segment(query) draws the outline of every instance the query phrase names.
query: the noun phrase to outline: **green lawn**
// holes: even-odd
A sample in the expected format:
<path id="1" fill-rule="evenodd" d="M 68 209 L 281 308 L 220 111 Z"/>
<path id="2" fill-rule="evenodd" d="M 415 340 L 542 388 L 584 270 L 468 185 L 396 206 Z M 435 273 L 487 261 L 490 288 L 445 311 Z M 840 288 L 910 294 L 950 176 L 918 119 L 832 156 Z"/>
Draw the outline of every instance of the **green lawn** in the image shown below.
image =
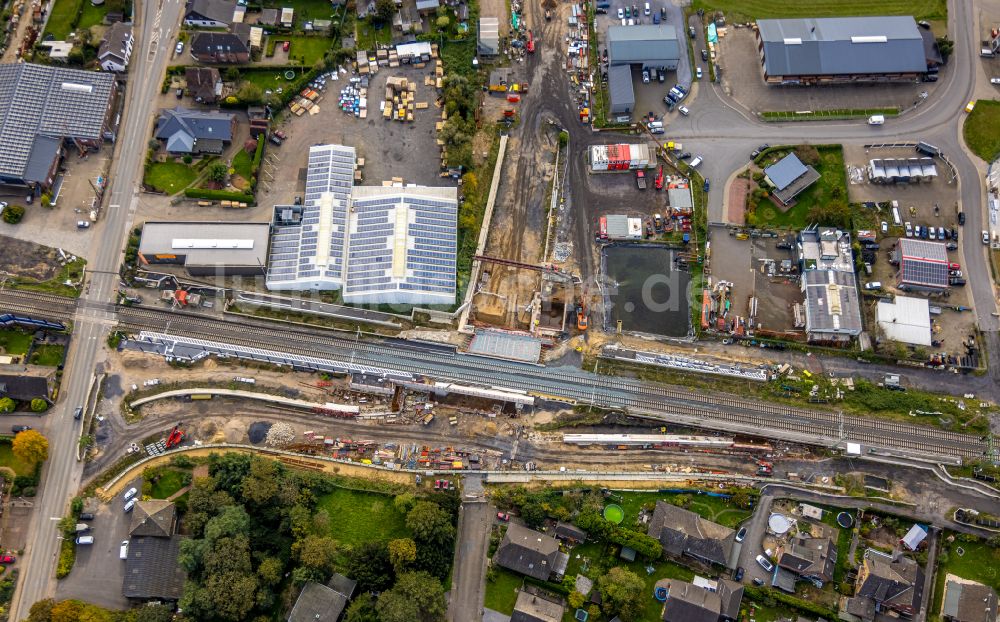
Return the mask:
<path id="1" fill-rule="evenodd" d="M 259 86 L 263 90 L 274 90 L 278 88 L 288 89 L 295 83 L 286 79 L 283 74 L 284 70 L 261 68 L 256 70 L 245 70 L 241 72 L 241 80 L 253 83 Z"/>
<path id="2" fill-rule="evenodd" d="M 809 210 L 815 206 L 828 204 L 835 194 L 840 193 L 840 200 L 846 204 L 847 199 L 846 172 L 841 145 L 822 145 L 817 147 L 820 157 L 820 163 L 814 167 L 820 175 L 820 179 L 796 197 L 794 206 L 783 211 L 768 199 L 762 199 L 756 211 L 757 225 L 785 229 L 802 230 L 809 222 Z M 763 159 L 760 163 L 762 167 L 767 166 L 784 156 L 787 151 L 775 152 L 779 157 Z"/>
<path id="3" fill-rule="evenodd" d="M 56 40 L 64 40 L 73 30 L 72 24 L 76 17 L 81 7 L 83 0 L 57 0 L 52 7 L 49 16 L 45 32 L 45 35 L 50 35 Z"/>
<path id="4" fill-rule="evenodd" d="M 823 17 L 890 15 L 912 15 L 917 19 L 943 21 L 947 19 L 946 0 L 882 0 L 878 2 L 872 2 L 865 0 L 812 0 L 808 3 L 797 0 L 694 0 L 693 8 L 708 11 L 720 10 L 724 12 L 728 23 L 763 18 Z"/>
<path id="5" fill-rule="evenodd" d="M 33 474 L 34 470 L 34 465 L 25 462 L 13 455 L 11 442 L 0 442 L 0 466 L 5 466 L 13 469 L 17 475 L 29 476 Z"/>
<path id="6" fill-rule="evenodd" d="M 67 297 L 76 298 L 80 296 L 80 289 L 71 285 L 66 285 L 65 282 L 79 283 L 82 279 L 86 264 L 86 260 L 79 258 L 74 261 L 63 266 L 57 276 L 49 280 L 40 282 L 22 279 L 7 284 L 11 287 L 20 290 L 35 291 Z"/>
<path id="7" fill-rule="evenodd" d="M 734 527 L 743 521 L 751 515 L 751 511 L 733 507 L 726 499 L 690 493 L 683 493 L 691 498 L 691 502 L 687 509 L 698 514 L 704 518 L 728 527 Z M 634 493 L 614 492 L 612 497 L 625 511 L 625 519 L 621 524 L 626 527 L 631 527 L 635 525 L 642 506 L 646 504 L 654 504 L 659 500 L 669 501 L 673 494 L 660 492 L 646 493 Z"/>
<path id="8" fill-rule="evenodd" d="M 1000 590 L 1000 549 L 991 548 L 984 542 L 965 542 L 958 539 L 951 543 L 944 542 L 941 551 L 947 553 L 947 561 L 942 561 L 942 554 L 939 554 L 938 571 L 935 582 L 935 590 L 930 612 L 935 618 L 940 611 L 946 576 L 950 574 L 976 581 Z M 960 548 L 965 552 L 962 556 L 957 553 Z M 948 533 L 942 534 L 942 539 L 948 535 L 955 535 Z"/>
<path id="9" fill-rule="evenodd" d="M 986 162 L 992 162 L 1000 153 L 1000 102 L 991 100 L 978 100 L 974 111 L 968 114 L 963 127 L 963 132 L 966 144 L 974 153 Z"/>
<path id="10" fill-rule="evenodd" d="M 391 496 L 375 493 L 355 491 L 346 489 L 339 489 L 318 499 L 317 510 L 324 509 L 329 513 L 331 536 L 343 544 L 352 545 L 374 540 L 387 540 L 409 536 L 409 532 L 405 525 L 405 515 L 396 510 Z M 371 519 L 378 516 L 377 520 Z"/>
<path id="11" fill-rule="evenodd" d="M 185 477 L 185 472 L 172 469 L 168 469 L 163 471 L 158 480 L 151 485 L 149 495 L 155 499 L 166 499 L 175 493 L 183 487 L 183 481 Z"/>
<path id="12" fill-rule="evenodd" d="M 328 0 L 282 0 L 277 2 L 273 1 L 265 2 L 264 6 L 270 8 L 277 8 L 280 13 L 281 8 L 294 8 L 294 19 L 297 26 L 306 21 L 318 19 L 333 19 L 336 14 L 336 11 Z"/>
<path id="13" fill-rule="evenodd" d="M 93 26 L 102 24 L 109 7 L 106 3 L 96 6 L 88 0 L 83 1 L 83 9 L 77 26 L 77 30 L 89 28 Z"/>
<path id="14" fill-rule="evenodd" d="M 59 366 L 62 362 L 66 346 L 53 344 L 46 344 L 36 347 L 32 353 L 31 360 L 31 364 L 45 366 Z"/>
<path id="15" fill-rule="evenodd" d="M 26 354 L 33 339 L 32 334 L 19 329 L 4 329 L 0 330 L 0 346 L 7 355 L 22 355 Z"/>
<path id="16" fill-rule="evenodd" d="M 241 149 L 232 160 L 232 167 L 238 175 L 249 181 L 252 175 L 253 155 Z"/>
<path id="17" fill-rule="evenodd" d="M 522 584 L 522 577 L 514 572 L 495 566 L 493 581 L 487 581 L 485 587 L 484 606 L 505 615 L 511 615 L 514 608 L 518 591 Z"/>
<path id="18" fill-rule="evenodd" d="M 370 20 L 364 20 L 358 22 L 356 26 L 356 49 L 373 51 L 377 43 L 386 44 L 391 43 L 391 30 L 388 26 L 383 26 L 377 30 L 372 27 Z"/>
<path id="19" fill-rule="evenodd" d="M 322 59 L 325 53 L 330 49 L 333 39 L 321 36 L 290 36 L 275 34 L 270 36 L 278 42 L 290 41 L 289 58 L 294 63 L 302 64 L 303 66 L 310 67 L 318 60 Z"/>
<path id="20" fill-rule="evenodd" d="M 197 174 L 190 166 L 176 162 L 155 162 L 147 166 L 143 180 L 145 184 L 168 194 L 174 194 L 181 191 L 195 181 Z"/>

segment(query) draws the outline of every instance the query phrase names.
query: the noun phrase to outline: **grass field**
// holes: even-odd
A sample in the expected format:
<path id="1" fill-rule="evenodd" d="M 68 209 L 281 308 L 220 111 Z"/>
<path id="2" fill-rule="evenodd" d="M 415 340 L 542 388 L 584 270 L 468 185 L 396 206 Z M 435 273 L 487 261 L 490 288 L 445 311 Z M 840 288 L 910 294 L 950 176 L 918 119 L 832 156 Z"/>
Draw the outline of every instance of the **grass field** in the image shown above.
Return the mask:
<path id="1" fill-rule="evenodd" d="M 992 162 L 1000 153 L 1000 102 L 991 100 L 979 100 L 973 112 L 968 114 L 963 126 L 963 132 L 966 144 L 978 156 L 986 162 Z"/>
<path id="2" fill-rule="evenodd" d="M 89 0 L 83 2 L 83 7 L 77 27 L 77 31 L 88 28 L 92 26 L 102 24 L 108 9 L 107 3 L 97 6 L 93 5 Z"/>
<path id="3" fill-rule="evenodd" d="M 0 466 L 5 466 L 13 469 L 17 475 L 30 476 L 34 470 L 34 465 L 22 461 L 13 454 L 12 447 L 10 442 L 0 442 Z"/>
<path id="4" fill-rule="evenodd" d="M 408 536 L 409 532 L 405 525 L 405 516 L 396 509 L 391 496 L 376 493 L 362 492 L 345 489 L 338 489 L 333 492 L 320 498 L 316 509 L 325 509 L 330 517 L 330 529 L 332 537 L 344 544 L 353 545 L 372 540 L 387 540 Z M 377 520 L 371 519 L 378 516 Z"/>
<path id="5" fill-rule="evenodd" d="M 182 471 L 172 469 L 168 469 L 163 471 L 158 480 L 151 485 L 149 495 L 155 499 L 166 499 L 182 488 L 185 475 Z"/>
<path id="6" fill-rule="evenodd" d="M 197 174 L 190 166 L 176 162 L 154 162 L 147 167 L 143 180 L 145 184 L 168 194 L 174 194 L 181 191 L 195 181 Z"/>
<path id="7" fill-rule="evenodd" d="M 242 149 L 234 156 L 232 163 L 232 167 L 238 175 L 249 181 L 252 174 L 253 155 Z"/>
<path id="8" fill-rule="evenodd" d="M 881 115 L 890 117 L 899 115 L 899 107 L 889 107 L 885 108 L 855 109 L 834 109 L 805 112 L 787 111 L 763 111 L 760 116 L 767 121 L 813 121 L 818 120 L 823 121 L 840 119 L 865 118 L 874 115 Z"/>
<path id="9" fill-rule="evenodd" d="M 878 2 L 871 2 L 863 0 L 813 0 L 809 2 L 802 2 L 798 0 L 694 0 L 693 8 L 708 11 L 720 10 L 724 12 L 729 23 L 764 18 L 823 17 L 888 15 L 913 15 L 917 20 L 943 21 L 947 20 L 947 11 L 946 0 L 882 0 Z"/>
<path id="10" fill-rule="evenodd" d="M 64 40 L 73 30 L 73 22 L 82 5 L 83 0 L 57 0 L 52 7 L 49 16 L 45 31 L 45 35 L 50 35 L 56 40 Z"/>
<path id="11" fill-rule="evenodd" d="M 265 7 L 276 8 L 280 11 L 281 8 L 294 8 L 294 19 L 296 24 L 302 24 L 303 22 L 318 19 L 332 19 L 336 15 L 336 11 L 328 0 L 282 0 L 279 2 L 270 1 L 263 4 Z"/>
<path id="12" fill-rule="evenodd" d="M 0 346 L 7 355 L 22 355 L 26 354 L 33 339 L 31 334 L 18 329 L 4 329 L 0 331 Z"/>
<path id="13" fill-rule="evenodd" d="M 698 514 L 704 518 L 728 527 L 734 527 L 743 521 L 751 515 L 751 511 L 733 507 L 726 499 L 688 493 L 683 493 L 691 497 L 691 502 L 687 509 Z M 642 506 L 648 503 L 654 504 L 659 500 L 669 501 L 673 493 L 619 493 L 615 492 L 612 497 L 625 510 L 625 519 L 621 525 L 628 527 L 635 525 Z"/>
<path id="14" fill-rule="evenodd" d="M 9 282 L 9 286 L 19 290 L 34 291 L 67 297 L 76 298 L 80 296 L 80 289 L 71 285 L 66 285 L 65 282 L 79 283 L 82 279 L 87 261 L 78 257 L 75 261 L 68 263 L 61 268 L 59 274 L 55 277 L 46 281 L 38 282 L 19 278 L 16 282 Z"/>
<path id="15" fill-rule="evenodd" d="M 508 616 L 512 614 L 515 604 L 518 590 L 522 584 L 522 577 L 514 572 L 496 566 L 494 580 L 486 582 L 485 587 L 484 606 Z"/>
<path id="16" fill-rule="evenodd" d="M 306 67 L 310 67 L 318 60 L 322 59 L 324 55 L 330 48 L 333 40 L 329 38 L 320 36 L 296 36 L 272 35 L 272 37 L 279 41 L 290 41 L 289 56 L 290 60 L 298 62 Z"/>
<path id="17" fill-rule="evenodd" d="M 356 25 L 356 49 L 361 50 L 371 50 L 376 47 L 376 44 L 387 44 L 391 43 L 391 29 L 385 26 L 375 29 L 369 20 L 359 21 Z"/>
<path id="18" fill-rule="evenodd" d="M 964 542 L 957 539 L 951 543 L 944 542 L 942 551 L 947 553 L 947 561 L 941 561 L 940 555 L 938 570 L 935 580 L 935 588 L 930 610 L 935 614 L 940 611 L 946 577 L 949 574 L 976 581 L 1000 590 L 1000 549 L 993 548 L 982 542 Z M 957 554 L 959 549 L 963 551 L 962 555 Z"/>
<path id="19" fill-rule="evenodd" d="M 768 199 L 762 200 L 757 208 L 758 224 L 785 229 L 803 229 L 808 223 L 808 213 L 813 206 L 827 203 L 838 188 L 844 202 L 847 198 L 846 171 L 841 146 L 824 145 L 817 147 L 821 160 L 815 168 L 820 174 L 820 179 L 796 197 L 795 203 L 791 208 L 781 211 Z"/>
<path id="20" fill-rule="evenodd" d="M 37 347 L 32 353 L 31 360 L 31 364 L 45 366 L 57 366 L 62 363 L 63 358 L 65 351 L 65 346 L 54 344 L 45 344 Z"/>

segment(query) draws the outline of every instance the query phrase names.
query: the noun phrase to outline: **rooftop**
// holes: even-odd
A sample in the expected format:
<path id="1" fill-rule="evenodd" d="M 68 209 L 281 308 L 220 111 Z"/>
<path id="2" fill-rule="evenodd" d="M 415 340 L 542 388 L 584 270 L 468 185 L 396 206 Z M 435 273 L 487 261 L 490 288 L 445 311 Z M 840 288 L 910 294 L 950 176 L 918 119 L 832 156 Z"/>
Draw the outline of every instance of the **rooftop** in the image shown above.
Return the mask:
<path id="1" fill-rule="evenodd" d="M 901 284 L 938 289 L 948 288 L 948 264 L 947 251 L 944 243 L 935 242 L 905 238 L 899 238 L 897 245 L 897 255 L 900 265 L 900 272 L 899 279 Z"/>
<path id="2" fill-rule="evenodd" d="M 676 29 L 670 24 L 655 25 L 609 26 L 607 33 L 607 44 L 609 60 L 612 65 L 674 60 L 679 59 L 680 51 Z"/>
<path id="3" fill-rule="evenodd" d="M 143 227 L 139 250 L 140 255 L 150 258 L 156 255 L 185 255 L 185 266 L 238 266 L 261 267 L 266 264 L 270 226 L 266 223 L 212 222 L 146 222 Z"/>
<path id="4" fill-rule="evenodd" d="M 948 574 L 947 574 L 941 614 L 950 622 L 996 622 L 998 618 L 998 597 L 996 591 L 985 585 Z"/>
<path id="5" fill-rule="evenodd" d="M 564 606 L 553 597 L 549 597 L 538 590 L 534 593 L 530 593 L 523 588 L 518 594 L 513 613 L 510 618 L 510 622 L 559 622 L 563 619 Z"/>
<path id="6" fill-rule="evenodd" d="M 801 231 L 798 238 L 799 256 L 803 271 L 814 270 L 831 270 L 854 273 L 854 258 L 849 234 L 836 229 L 826 228 L 822 229 L 813 228 Z"/>
<path id="7" fill-rule="evenodd" d="M 103 138 L 105 118 L 115 89 L 115 76 L 106 73 L 24 63 L 0 65 L 0 177 L 6 176 L 33 181 L 42 181 L 52 162 L 51 157 L 44 164 L 44 170 L 28 170 L 37 139 L 44 137 L 59 139 L 69 137 L 83 140 L 98 141 Z"/>
<path id="8" fill-rule="evenodd" d="M 770 76 L 810 76 L 866 74 L 921 73 L 927 71 L 927 60 L 922 37 L 913 16 L 877 16 L 867 17 L 765 19 L 756 21 L 764 48 L 765 73 Z"/>
<path id="9" fill-rule="evenodd" d="M 719 565 L 726 565 L 733 546 L 733 530 L 704 519 L 695 513 L 663 501 L 658 501 L 648 527 L 648 535 L 658 539 L 666 552 L 675 556 L 686 554 Z"/>
<path id="10" fill-rule="evenodd" d="M 556 557 L 559 552 L 559 544 L 556 539 L 539 532 L 511 522 L 495 554 L 495 560 L 501 566 L 540 580 L 548 580 L 555 569 Z"/>
<path id="11" fill-rule="evenodd" d="M 129 532 L 130 536 L 147 536 L 168 538 L 173 535 L 176 519 L 176 507 L 172 502 L 158 499 L 139 500 L 132 513 L 131 524 Z"/>
<path id="12" fill-rule="evenodd" d="M 168 538 L 144 536 L 135 536 L 130 539 L 123 580 L 123 594 L 126 598 L 144 600 L 162 600 L 175 601 L 180 598 L 186 574 L 177 561 L 182 538 L 177 536 Z"/>
<path id="13" fill-rule="evenodd" d="M 309 582 L 304 585 L 287 619 L 288 622 L 337 622 L 347 605 L 348 597 L 332 588 L 319 583 Z"/>
<path id="14" fill-rule="evenodd" d="M 862 327 L 859 298 L 854 273 L 827 269 L 805 271 L 802 275 L 802 288 L 805 295 L 806 331 L 812 335 L 839 335 L 852 336 L 860 334 Z"/>

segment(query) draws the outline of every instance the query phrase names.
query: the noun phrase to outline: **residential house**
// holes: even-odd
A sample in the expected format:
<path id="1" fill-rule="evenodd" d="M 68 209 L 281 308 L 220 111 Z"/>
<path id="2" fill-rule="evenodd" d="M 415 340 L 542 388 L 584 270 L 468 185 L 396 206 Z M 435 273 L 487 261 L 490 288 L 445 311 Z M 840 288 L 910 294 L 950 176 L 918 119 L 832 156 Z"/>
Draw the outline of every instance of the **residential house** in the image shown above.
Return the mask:
<path id="1" fill-rule="evenodd" d="M 440 5 L 440 0 L 416 0 L 416 9 L 419 15 L 428 15 L 436 12 Z"/>
<path id="2" fill-rule="evenodd" d="M 178 562 L 180 546 L 183 538 L 174 533 L 176 526 L 176 508 L 172 502 L 162 500 L 138 501 L 132 515 L 123 583 L 123 595 L 130 600 L 141 601 L 175 601 L 179 599 L 183 590 L 185 572 Z"/>
<path id="3" fill-rule="evenodd" d="M 519 591 L 513 612 L 510 618 L 510 622 L 561 622 L 565 611 L 561 600 L 536 588 L 526 586 Z"/>
<path id="4" fill-rule="evenodd" d="M 988 586 L 949 574 L 946 578 L 941 614 L 943 622 L 998 622 L 998 596 L 995 590 Z"/>
<path id="5" fill-rule="evenodd" d="M 304 585 L 287 619 L 288 622 L 337 622 L 353 595 L 356 588 L 356 582 L 344 576 L 335 573 L 326 584 L 311 582 Z"/>
<path id="6" fill-rule="evenodd" d="M 104 71 L 120 72 L 126 71 L 131 56 L 134 40 L 131 23 L 117 22 L 107 30 L 98 51 L 98 63 Z"/>
<path id="7" fill-rule="evenodd" d="M 667 580 L 663 582 L 668 594 L 663 608 L 662 617 L 663 622 L 731 622 L 738 619 L 743 592 L 743 588 L 740 584 L 720 578 L 713 586 L 705 587 L 677 580 Z"/>
<path id="8" fill-rule="evenodd" d="M 895 615 L 908 619 L 913 617 L 920 608 L 924 582 L 924 571 L 914 560 L 899 553 L 888 554 L 872 549 L 866 549 L 862 563 L 858 570 L 854 597 L 847 601 L 847 612 L 866 622 L 871 622 L 878 614 Z"/>
<path id="9" fill-rule="evenodd" d="M 568 562 L 568 556 L 560 552 L 558 541 L 553 537 L 517 524 L 510 524 L 494 556 L 494 562 L 500 566 L 545 582 L 554 576 L 561 578 Z"/>
<path id="10" fill-rule="evenodd" d="M 788 206 L 796 196 L 820 179 L 820 174 L 810 165 L 804 165 L 794 153 L 790 153 L 777 162 L 764 168 L 765 181 L 773 187 L 773 196 L 783 205 Z"/>
<path id="11" fill-rule="evenodd" d="M 250 62 L 250 46 L 249 31 L 245 37 L 236 32 L 197 32 L 192 40 L 190 48 L 191 56 L 200 62 L 216 64 L 241 64 Z"/>
<path id="12" fill-rule="evenodd" d="M 663 501 L 658 501 L 648 527 L 648 535 L 658 540 L 667 554 L 676 557 L 689 557 L 710 565 L 728 566 L 734 543 L 734 530 L 704 519 L 695 513 Z"/>
<path id="13" fill-rule="evenodd" d="M 64 145 L 72 145 L 74 149 L 90 150 L 100 148 L 106 140 L 114 140 L 116 103 L 118 90 L 114 76 L 105 73 L 26 63 L 0 64 L 0 139 L 0 183 L 33 187 L 37 194 L 54 183 Z"/>
<path id="14" fill-rule="evenodd" d="M 38 397 L 49 401 L 51 388 L 48 378 L 44 376 L 3 374 L 0 378 L 0 397 L 8 397 L 17 402 L 28 402 Z"/>
<path id="15" fill-rule="evenodd" d="M 184 16 L 184 24 L 191 27 L 214 28 L 225 28 L 230 26 L 234 21 L 237 5 L 236 0 L 188 0 Z"/>
<path id="16" fill-rule="evenodd" d="M 173 109 L 161 111 L 156 130 L 155 137 L 164 141 L 166 151 L 175 154 L 220 154 L 231 141 L 236 127 L 236 116 L 230 113 L 194 110 L 178 107 Z"/>
<path id="17" fill-rule="evenodd" d="M 796 536 L 784 547 L 779 550 L 778 567 L 788 571 L 802 579 L 812 581 L 820 587 L 825 583 L 833 580 L 834 572 L 838 558 L 836 545 L 831 538 L 825 537 L 816 538 L 801 533 Z"/>
<path id="18" fill-rule="evenodd" d="M 185 77 L 188 93 L 196 102 L 204 104 L 215 104 L 222 95 L 223 83 L 219 70 L 213 67 L 185 67 Z"/>

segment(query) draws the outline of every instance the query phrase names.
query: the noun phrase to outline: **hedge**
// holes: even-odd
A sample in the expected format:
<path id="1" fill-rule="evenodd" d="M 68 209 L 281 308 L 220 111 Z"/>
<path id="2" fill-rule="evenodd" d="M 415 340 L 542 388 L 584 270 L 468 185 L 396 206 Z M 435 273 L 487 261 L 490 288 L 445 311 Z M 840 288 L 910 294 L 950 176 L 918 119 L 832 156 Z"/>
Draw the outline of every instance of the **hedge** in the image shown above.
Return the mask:
<path id="1" fill-rule="evenodd" d="M 755 602 L 762 603 L 769 599 L 781 603 L 797 610 L 831 620 L 837 618 L 837 612 L 825 606 L 793 596 L 777 590 L 771 590 L 766 588 L 754 586 L 745 586 L 744 591 L 745 595 Z"/>
<path id="2" fill-rule="evenodd" d="M 266 140 L 263 134 L 258 137 L 257 144 L 251 167 L 252 187 L 255 191 L 257 183 L 259 169 L 261 162 Z"/>
<path id="3" fill-rule="evenodd" d="M 185 190 L 185 196 L 191 198 L 213 200 L 227 200 L 231 201 L 244 202 L 251 206 L 256 205 L 255 196 L 251 194 L 218 190 L 195 188 L 190 188 Z"/>

